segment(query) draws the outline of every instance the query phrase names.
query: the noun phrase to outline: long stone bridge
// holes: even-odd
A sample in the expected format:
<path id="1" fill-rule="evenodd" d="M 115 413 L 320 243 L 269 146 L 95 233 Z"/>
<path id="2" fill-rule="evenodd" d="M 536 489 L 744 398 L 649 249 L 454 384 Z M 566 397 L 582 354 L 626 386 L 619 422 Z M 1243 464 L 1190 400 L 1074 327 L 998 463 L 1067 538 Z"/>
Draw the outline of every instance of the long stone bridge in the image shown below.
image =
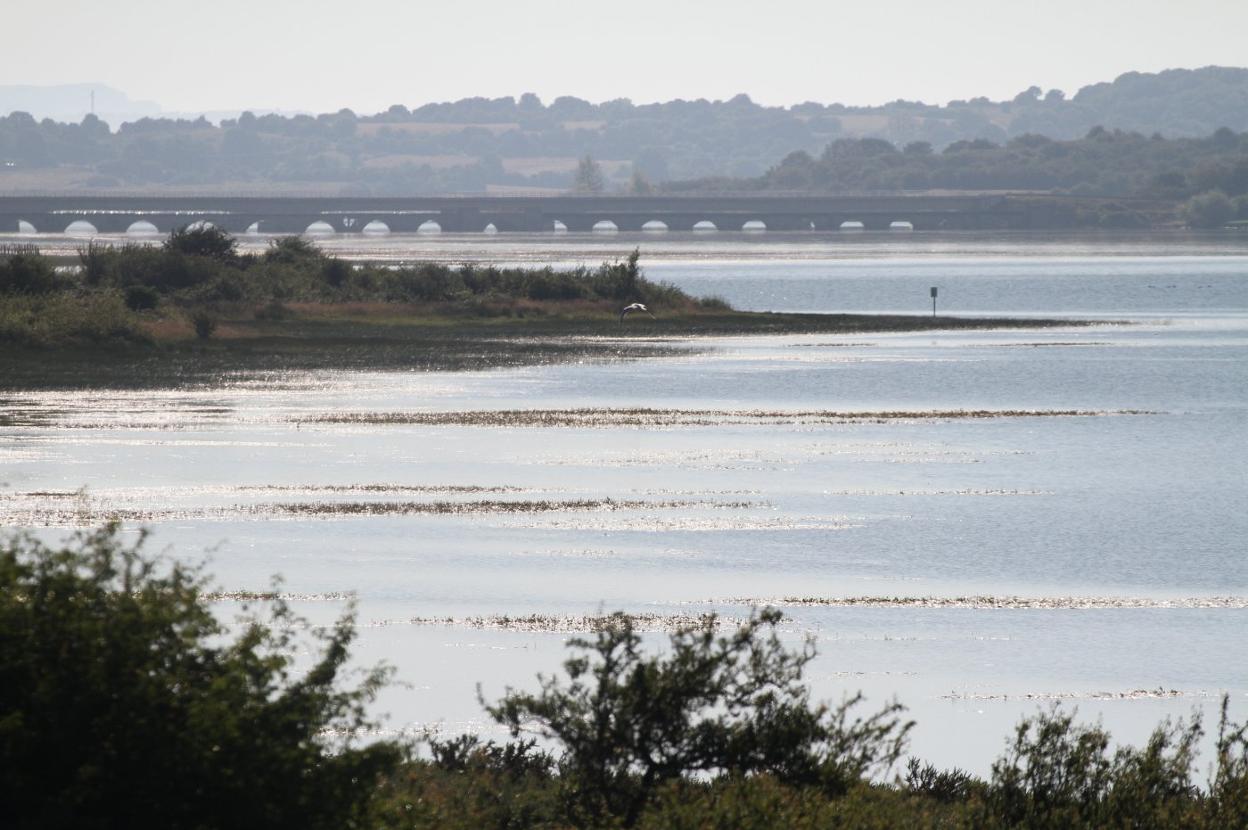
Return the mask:
<path id="1" fill-rule="evenodd" d="M 232 233 L 290 234 L 307 232 L 370 233 L 433 231 L 464 233 L 620 230 L 822 231 L 861 227 L 872 231 L 899 227 L 920 230 L 1020 229 L 1050 226 L 1042 205 L 1005 195 L 910 195 L 808 196 L 726 195 L 633 197 L 617 196 L 454 196 L 398 197 L 20 196 L 0 197 L 0 233 L 127 232 L 165 233 L 179 226 L 205 221 Z"/>

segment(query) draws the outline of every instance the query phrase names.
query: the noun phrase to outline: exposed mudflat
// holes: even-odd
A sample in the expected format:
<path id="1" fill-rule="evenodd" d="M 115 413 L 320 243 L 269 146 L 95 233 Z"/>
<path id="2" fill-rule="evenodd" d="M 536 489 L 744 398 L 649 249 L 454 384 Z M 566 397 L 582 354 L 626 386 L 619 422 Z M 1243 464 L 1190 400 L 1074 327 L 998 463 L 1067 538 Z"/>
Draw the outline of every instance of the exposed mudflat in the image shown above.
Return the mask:
<path id="1" fill-rule="evenodd" d="M 592 428 L 717 426 L 728 425 L 796 425 L 874 423 L 897 421 L 920 421 L 973 420 L 1010 418 L 1096 417 L 1100 416 L 1156 414 L 1140 410 L 914 410 L 870 411 L 658 409 L 646 408 L 577 408 L 558 410 L 498 410 L 435 412 L 338 412 L 298 418 L 298 423 L 348 424 L 549 428 L 560 427 Z"/>
<path id="2" fill-rule="evenodd" d="M 717 601 L 727 604 L 757 606 L 855 608 L 892 608 L 1014 610 L 1093 610 L 1118 609 L 1248 609 L 1248 596 L 1217 596 L 1174 598 L 1122 597 L 1115 596 L 1055 597 L 985 596 L 943 597 L 906 597 L 860 596 L 848 597 L 732 598 Z"/>
<path id="3" fill-rule="evenodd" d="M 416 617 L 408 619 L 374 621 L 369 625 L 395 625 L 440 626 L 460 628 L 538 633 L 589 633 L 622 625 L 626 621 L 635 630 L 641 632 L 670 632 L 675 630 L 709 626 L 717 629 L 738 626 L 745 618 L 712 615 L 646 613 L 588 615 L 558 615 L 540 614 L 518 615 L 477 615 L 465 617 Z"/>

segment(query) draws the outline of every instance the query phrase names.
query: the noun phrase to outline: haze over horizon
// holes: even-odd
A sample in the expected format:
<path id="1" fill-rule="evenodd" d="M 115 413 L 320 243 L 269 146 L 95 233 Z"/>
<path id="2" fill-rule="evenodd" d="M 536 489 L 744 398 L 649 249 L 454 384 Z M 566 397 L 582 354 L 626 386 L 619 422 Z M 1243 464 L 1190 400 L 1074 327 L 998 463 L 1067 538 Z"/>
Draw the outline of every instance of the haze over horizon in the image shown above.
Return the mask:
<path id="1" fill-rule="evenodd" d="M 738 1 L 667 4 L 649 0 L 595 9 L 591 17 L 569 0 L 513 4 L 483 0 L 469 11 L 384 0 L 350 13 L 324 1 L 274 0 L 263 5 L 222 0 L 188 24 L 152 0 L 126 2 L 68 0 L 53 21 L 33 3 L 6 11 L 10 31 L 23 31 L 0 54 L 0 77 L 12 85 L 104 84 L 173 112 L 264 110 L 331 112 L 345 107 L 361 113 L 476 96 L 491 98 L 535 93 L 547 102 L 565 94 L 596 102 L 626 97 L 638 103 L 685 98 L 727 99 L 742 92 L 763 105 L 789 105 L 806 101 L 873 106 L 901 98 L 937 104 L 980 96 L 1006 100 L 1032 85 L 1072 93 L 1127 72 L 1244 64 L 1240 34 L 1248 28 L 1248 4 L 1218 0 L 1194 0 L 1180 7 L 1166 0 L 1089 3 L 1055 0 L 1041 16 L 981 0 L 954 0 L 939 7 L 910 0 L 875 6 L 819 4 L 805 0 L 781 0 L 765 8 Z"/>

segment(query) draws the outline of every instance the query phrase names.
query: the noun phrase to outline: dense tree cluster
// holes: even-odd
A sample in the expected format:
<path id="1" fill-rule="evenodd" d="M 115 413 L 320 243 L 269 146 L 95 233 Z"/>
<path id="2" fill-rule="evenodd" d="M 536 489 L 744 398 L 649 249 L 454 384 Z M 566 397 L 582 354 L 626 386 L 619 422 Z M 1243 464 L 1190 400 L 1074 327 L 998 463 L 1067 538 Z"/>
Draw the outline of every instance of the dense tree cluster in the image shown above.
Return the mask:
<path id="1" fill-rule="evenodd" d="M 478 192 L 492 186 L 572 188 L 579 158 L 591 157 L 601 162 L 607 190 L 628 190 L 634 172 L 651 182 L 712 177 L 753 177 L 790 152 L 818 153 L 837 138 L 876 139 L 915 151 L 986 142 L 1004 146 L 1042 134 L 1060 145 L 1097 127 L 1172 138 L 1207 136 L 1220 127 L 1248 131 L 1248 70 L 1211 67 L 1199 70 L 1171 70 L 1157 74 L 1129 73 L 1112 82 L 1086 87 L 1073 96 L 1032 87 L 1009 101 L 967 100 L 941 106 L 900 100 L 873 108 L 806 103 L 788 107 L 761 106 L 743 94 L 726 101 L 684 100 L 639 105 L 624 98 L 597 104 L 566 96 L 544 103 L 534 95 L 428 104 L 412 110 L 400 105 L 367 117 L 348 110 L 318 115 L 244 115 L 215 125 L 205 120 L 146 119 L 120 125 L 116 132 L 91 115 L 78 125 L 36 120 L 21 111 L 0 118 L 0 190 L 9 189 L 5 176 L 15 172 L 28 176 L 62 167 L 73 171 L 72 187 L 90 189 L 164 187 L 192 188 L 225 183 L 236 189 L 269 184 L 355 193 Z M 1080 170 L 1069 168 L 1060 178 L 1072 187 Z M 976 180 L 992 180 L 991 171 Z"/>
<path id="2" fill-rule="evenodd" d="M 1078 195 L 1180 199 L 1208 191 L 1218 191 L 1232 199 L 1248 196 L 1248 132 L 1236 133 L 1224 127 L 1203 138 L 1164 139 L 1097 127 L 1080 139 L 1057 141 L 1038 135 L 1022 135 L 1001 145 L 983 139 L 955 142 L 938 152 L 922 141 L 899 147 L 881 139 L 837 139 L 816 156 L 802 151 L 792 153 L 762 176 L 752 179 L 708 179 L 666 184 L 666 192 L 745 191 L 878 191 L 946 189 L 1062 192 Z M 1241 201 L 1235 210 L 1248 209 L 1248 202 Z"/>

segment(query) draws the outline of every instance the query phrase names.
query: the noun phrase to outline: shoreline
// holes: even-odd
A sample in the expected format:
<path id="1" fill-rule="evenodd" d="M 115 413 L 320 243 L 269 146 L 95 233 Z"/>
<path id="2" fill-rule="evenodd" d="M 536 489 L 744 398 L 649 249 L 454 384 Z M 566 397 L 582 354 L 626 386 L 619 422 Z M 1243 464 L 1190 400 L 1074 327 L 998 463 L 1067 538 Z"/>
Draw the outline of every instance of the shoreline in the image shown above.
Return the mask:
<path id="1" fill-rule="evenodd" d="M 587 312 L 534 317 L 466 318 L 462 315 L 418 313 L 411 306 L 359 309 L 346 305 L 299 304 L 290 320 L 258 320 L 252 315 L 222 315 L 217 333 L 204 341 L 180 331 L 164 331 L 147 343 L 80 343 L 50 347 L 9 345 L 0 356 L 0 390 L 185 387 L 216 383 L 238 374 L 311 371 L 468 371 L 583 361 L 625 361 L 687 354 L 699 351 L 699 341 L 711 337 L 823 334 L 850 335 L 911 332 L 1059 328 L 1122 324 L 1118 321 L 1047 318 L 971 317 L 876 314 L 832 314 L 712 311 L 619 322 L 611 314 Z"/>
<path id="2" fill-rule="evenodd" d="M 1248 230 L 1145 229 L 1141 230 L 1090 229 L 1051 231 L 1002 230 L 960 231 L 951 230 L 877 231 L 766 231 L 569 233 L 443 234 L 397 233 L 384 235 L 342 234 L 307 237 L 325 252 L 355 264 L 400 267 L 433 259 L 483 265 L 575 267 L 625 255 L 640 246 L 648 264 L 707 262 L 704 248 L 727 245 L 736 250 L 710 258 L 710 262 L 776 260 L 775 246 L 787 247 L 785 258 L 797 261 L 827 258 L 872 260 L 901 253 L 914 258 L 951 258 L 972 257 L 1061 259 L 1075 252 L 1080 256 L 1123 257 L 1248 256 Z M 131 244 L 157 246 L 164 237 L 156 235 L 101 234 L 93 237 L 52 234 L 25 235 L 0 233 L 0 245 L 33 245 L 59 266 L 77 265 L 79 250 L 91 244 L 118 247 Z M 282 235 L 236 236 L 241 252 L 261 252 Z"/>

